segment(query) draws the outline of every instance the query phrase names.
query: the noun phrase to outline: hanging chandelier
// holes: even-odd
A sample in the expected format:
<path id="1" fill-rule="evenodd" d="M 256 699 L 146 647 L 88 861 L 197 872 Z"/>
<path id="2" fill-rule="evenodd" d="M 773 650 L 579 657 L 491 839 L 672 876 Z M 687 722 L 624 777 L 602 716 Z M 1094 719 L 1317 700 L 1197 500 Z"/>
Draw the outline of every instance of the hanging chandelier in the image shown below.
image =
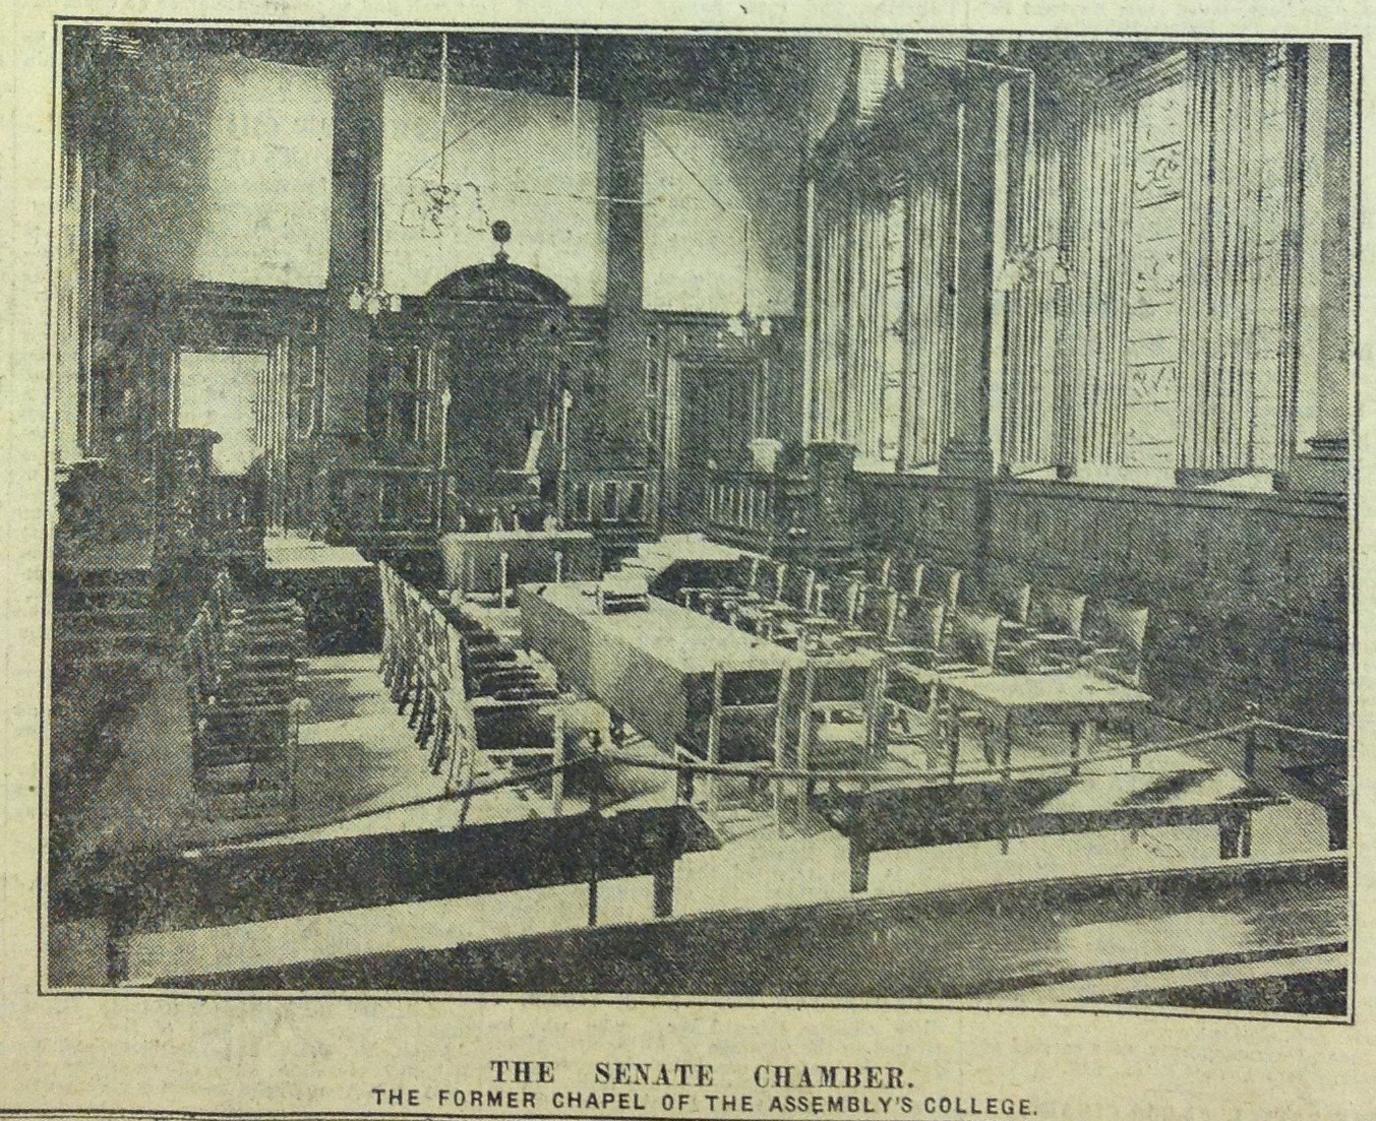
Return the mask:
<path id="1" fill-rule="evenodd" d="M 745 345 L 753 345 L 759 340 L 770 337 L 772 333 L 772 321 L 767 314 L 757 316 L 752 313 L 750 307 L 750 257 L 751 223 L 748 211 L 743 218 L 743 264 L 742 307 L 738 313 L 727 317 L 723 330 L 718 334 L 718 342 L 724 344 L 728 336 Z"/>
<path id="2" fill-rule="evenodd" d="M 400 224 L 408 228 L 418 229 L 424 238 L 440 238 L 451 214 L 456 213 L 463 215 L 463 224 L 472 233 L 484 233 L 490 229 L 491 221 L 485 207 L 481 191 L 475 182 L 467 180 L 457 185 L 450 185 L 447 177 L 449 76 L 449 33 L 442 33 L 439 82 L 438 145 L 437 156 L 422 163 L 409 177 L 409 188 L 407 201 L 402 210 Z M 438 161 L 438 182 L 428 182 L 420 177 L 420 170 Z"/>

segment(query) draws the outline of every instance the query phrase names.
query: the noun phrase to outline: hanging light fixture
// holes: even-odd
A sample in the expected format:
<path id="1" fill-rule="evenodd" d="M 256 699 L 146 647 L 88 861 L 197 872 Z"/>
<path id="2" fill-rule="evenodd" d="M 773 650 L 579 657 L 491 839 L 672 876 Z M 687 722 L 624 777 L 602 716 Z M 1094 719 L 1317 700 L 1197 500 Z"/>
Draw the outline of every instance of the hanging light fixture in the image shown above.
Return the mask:
<path id="1" fill-rule="evenodd" d="M 368 282 L 356 284 L 348 297 L 351 310 L 364 312 L 375 318 L 384 311 L 399 312 L 402 306 L 400 295 L 386 290 L 382 280 L 382 246 L 383 212 L 382 178 L 380 174 L 374 178 L 374 193 L 372 223 L 373 235 L 371 276 Z"/>
<path id="2" fill-rule="evenodd" d="M 453 187 L 447 182 L 448 158 L 449 49 L 448 33 L 442 33 L 439 81 L 438 152 L 410 173 L 409 196 L 401 214 L 401 224 L 408 228 L 418 228 L 424 238 L 442 238 L 450 214 L 457 210 L 463 217 L 464 226 L 472 233 L 487 233 L 491 223 L 478 185 L 470 180 Z M 438 161 L 438 181 L 431 181 L 421 178 L 421 172 Z M 484 117 L 472 126 L 483 123 Z"/>
<path id="3" fill-rule="evenodd" d="M 743 215 L 743 280 L 742 307 L 738 314 L 727 317 L 724 334 L 728 334 L 743 344 L 752 345 L 756 340 L 769 337 L 772 333 L 772 321 L 768 315 L 754 316 L 750 309 L 750 259 L 751 221 L 749 213 Z M 719 339 L 724 340 L 724 335 L 719 335 Z"/>

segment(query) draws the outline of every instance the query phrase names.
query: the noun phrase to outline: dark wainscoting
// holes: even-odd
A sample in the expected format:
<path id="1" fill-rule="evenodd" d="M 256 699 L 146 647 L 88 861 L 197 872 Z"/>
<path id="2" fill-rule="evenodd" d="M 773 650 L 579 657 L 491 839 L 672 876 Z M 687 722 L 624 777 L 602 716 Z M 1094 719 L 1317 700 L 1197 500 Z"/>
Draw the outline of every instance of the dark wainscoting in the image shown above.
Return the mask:
<path id="1" fill-rule="evenodd" d="M 1263 715 L 1307 726 L 1343 729 L 1347 718 L 1347 632 L 1349 581 L 1348 507 L 1343 497 L 1297 492 L 1254 494 L 1022 480 L 981 481 L 922 476 L 856 475 L 858 532 L 862 544 L 934 558 L 966 569 L 974 592 L 989 577 L 1014 577 L 1142 603 L 1152 607 L 1146 683 L 1168 713 L 1192 724 L 1213 725 L 1235 718 L 1249 702 L 1259 702 Z"/>

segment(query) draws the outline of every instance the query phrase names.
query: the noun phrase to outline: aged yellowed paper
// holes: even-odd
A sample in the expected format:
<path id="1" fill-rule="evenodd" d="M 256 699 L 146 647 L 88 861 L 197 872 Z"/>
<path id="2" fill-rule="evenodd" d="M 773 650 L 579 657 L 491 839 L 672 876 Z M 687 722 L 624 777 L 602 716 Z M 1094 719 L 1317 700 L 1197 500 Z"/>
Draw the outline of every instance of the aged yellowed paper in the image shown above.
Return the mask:
<path id="1" fill-rule="evenodd" d="M 41 1 L 3 13 L 5 263 L 6 720 L 0 824 L 0 1116 L 843 1119 L 1369 1117 L 1364 868 L 1361 411 L 1364 34 L 1362 6 L 892 5 L 440 5 L 401 0 Z"/>

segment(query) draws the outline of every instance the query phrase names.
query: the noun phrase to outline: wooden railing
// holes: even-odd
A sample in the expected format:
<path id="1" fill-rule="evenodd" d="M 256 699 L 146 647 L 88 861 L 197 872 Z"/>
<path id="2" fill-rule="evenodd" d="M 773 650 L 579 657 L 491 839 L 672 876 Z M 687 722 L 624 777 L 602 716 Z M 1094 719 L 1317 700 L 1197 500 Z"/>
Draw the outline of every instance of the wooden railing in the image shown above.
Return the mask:
<path id="1" fill-rule="evenodd" d="M 326 470 L 323 489 L 326 499 L 323 531 L 327 540 L 363 544 L 417 540 L 437 534 L 441 528 L 441 505 L 445 481 L 452 474 L 433 467 L 371 464 L 354 466 L 332 466 Z"/>
<path id="2" fill-rule="evenodd" d="M 220 557 L 262 553 L 266 528 L 265 487 L 261 476 L 247 475 L 208 475 L 206 518 L 208 535 L 212 553 Z"/>
<path id="3" fill-rule="evenodd" d="M 710 475 L 707 488 L 707 509 L 709 534 L 715 539 L 761 552 L 772 552 L 777 539 L 778 513 L 777 479 L 775 475 L 760 472 L 736 470 L 717 470 Z"/>

